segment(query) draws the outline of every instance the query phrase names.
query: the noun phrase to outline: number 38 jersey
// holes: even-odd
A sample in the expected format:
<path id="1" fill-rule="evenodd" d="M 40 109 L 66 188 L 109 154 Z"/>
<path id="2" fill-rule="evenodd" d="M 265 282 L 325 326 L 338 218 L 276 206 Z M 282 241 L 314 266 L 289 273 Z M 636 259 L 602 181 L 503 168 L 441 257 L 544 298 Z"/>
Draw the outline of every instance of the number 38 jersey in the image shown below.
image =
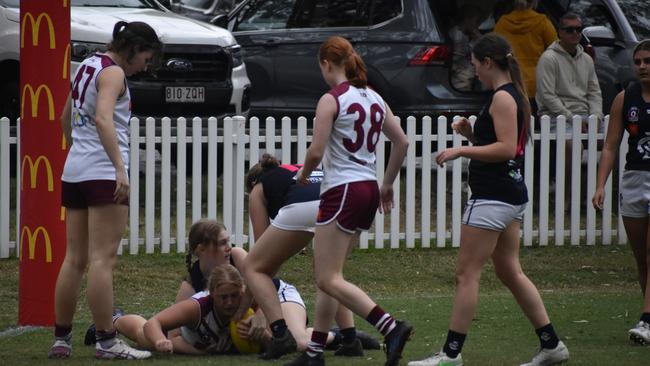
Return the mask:
<path id="1" fill-rule="evenodd" d="M 96 112 L 98 92 L 97 79 L 101 72 L 108 67 L 117 65 L 109 56 L 102 54 L 95 54 L 82 62 L 77 69 L 73 79 L 71 96 L 72 102 L 71 118 L 73 143 L 67 157 L 64 168 L 62 180 L 71 183 L 92 180 L 115 180 L 115 169 L 100 140 L 96 127 Z M 129 90 L 124 79 L 125 91 L 116 101 L 113 116 L 113 120 L 116 132 L 118 145 L 125 166 L 128 171 L 129 133 L 129 120 L 131 116 L 131 106 Z"/>
<path id="2" fill-rule="evenodd" d="M 324 179 L 321 185 L 321 194 L 334 187 L 342 184 L 359 181 L 376 180 L 376 160 L 375 149 L 380 137 L 386 111 L 385 102 L 379 94 L 369 88 L 357 88 L 345 81 L 328 92 L 337 100 L 337 112 L 328 143 L 324 153 L 323 161 Z"/>

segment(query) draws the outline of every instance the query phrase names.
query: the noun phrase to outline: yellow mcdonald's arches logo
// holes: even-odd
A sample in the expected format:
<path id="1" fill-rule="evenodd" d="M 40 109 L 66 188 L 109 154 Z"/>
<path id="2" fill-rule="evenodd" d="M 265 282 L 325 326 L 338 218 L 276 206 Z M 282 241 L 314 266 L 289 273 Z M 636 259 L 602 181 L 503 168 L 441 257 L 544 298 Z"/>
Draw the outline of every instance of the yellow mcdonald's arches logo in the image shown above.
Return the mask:
<path id="1" fill-rule="evenodd" d="M 52 168 L 48 158 L 44 155 L 40 155 L 34 162 L 29 155 L 24 155 L 21 166 L 21 190 L 24 189 L 25 175 L 24 177 L 25 169 L 25 163 L 28 163 L 29 167 L 30 179 L 30 188 L 36 188 L 36 182 L 39 170 L 42 162 L 45 167 L 47 178 L 47 185 L 48 191 L 53 192 L 53 177 Z"/>
<path id="2" fill-rule="evenodd" d="M 68 4 L 67 0 L 63 0 L 63 8 L 65 8 L 69 5 Z"/>
<path id="3" fill-rule="evenodd" d="M 42 93 L 44 90 L 47 98 L 48 106 L 48 119 L 52 121 L 54 120 L 54 102 L 53 95 L 51 90 L 48 85 L 43 84 L 39 85 L 35 91 L 31 85 L 32 84 L 26 83 L 23 88 L 22 94 L 21 105 L 21 117 L 24 117 L 24 108 L 26 100 L 26 93 L 29 92 L 31 103 L 31 117 L 35 119 L 38 115 L 38 110 L 39 100 Z"/>
<path id="4" fill-rule="evenodd" d="M 68 66 L 70 62 L 70 50 L 71 52 L 70 46 L 71 48 L 70 43 L 68 43 L 64 52 L 63 64 L 62 69 L 62 77 L 64 80 L 68 79 Z"/>
<path id="5" fill-rule="evenodd" d="M 32 46 L 38 46 L 39 42 L 39 32 L 41 24 L 44 18 L 47 24 L 49 39 L 49 48 L 52 49 L 56 48 L 55 41 L 55 36 L 54 25 L 50 15 L 44 12 L 40 13 L 35 19 L 31 12 L 26 12 L 22 19 L 21 26 L 21 48 L 24 48 L 24 39 L 26 34 L 25 30 L 27 22 L 29 21 L 31 26 L 32 34 Z"/>
<path id="6" fill-rule="evenodd" d="M 38 237 L 42 237 L 45 245 L 46 257 L 45 256 L 46 263 L 52 263 L 52 250 L 51 243 L 49 235 L 47 231 L 43 226 L 39 226 L 32 232 L 28 226 L 23 226 L 20 237 L 20 247 L 19 252 L 20 260 L 23 261 L 23 249 L 25 241 L 24 235 L 27 234 L 28 246 L 28 251 L 29 259 L 33 260 L 35 256 L 36 246 L 36 240 Z"/>

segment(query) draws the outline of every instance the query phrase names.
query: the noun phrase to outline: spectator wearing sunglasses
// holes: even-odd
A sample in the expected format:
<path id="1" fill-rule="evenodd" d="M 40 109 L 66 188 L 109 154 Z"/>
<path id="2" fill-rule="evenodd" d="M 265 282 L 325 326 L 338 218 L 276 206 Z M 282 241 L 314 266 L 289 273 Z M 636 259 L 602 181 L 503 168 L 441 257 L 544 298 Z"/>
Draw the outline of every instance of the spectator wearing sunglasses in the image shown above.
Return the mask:
<path id="1" fill-rule="evenodd" d="M 572 153 L 571 147 L 572 121 L 574 114 L 582 117 L 583 124 L 581 130 L 586 130 L 586 122 L 589 115 L 595 115 L 602 118 L 602 97 L 593 61 L 580 44 L 582 34 L 583 24 L 579 16 L 573 13 L 567 13 L 560 18 L 558 34 L 559 39 L 549 46 L 540 58 L 536 69 L 537 83 L 536 99 L 539 110 L 539 115 L 551 115 L 551 133 L 556 133 L 556 117 L 561 114 L 567 117 L 566 131 L 565 180 L 568 187 L 572 167 L 571 163 Z M 570 191 L 565 189 L 565 202 L 568 203 Z"/>

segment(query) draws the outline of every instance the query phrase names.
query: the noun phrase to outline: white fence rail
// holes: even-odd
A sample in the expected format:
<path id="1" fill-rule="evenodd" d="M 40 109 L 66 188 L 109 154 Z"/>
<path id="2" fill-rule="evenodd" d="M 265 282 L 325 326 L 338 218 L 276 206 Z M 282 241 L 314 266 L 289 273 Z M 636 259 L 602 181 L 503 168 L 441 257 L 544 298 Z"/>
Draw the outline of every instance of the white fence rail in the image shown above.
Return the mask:
<path id="1" fill-rule="evenodd" d="M 221 120 L 214 118 L 207 119 L 207 135 L 203 135 L 206 123 L 198 118 L 188 121 L 184 118 L 155 121 L 152 117 L 145 120 L 145 136 L 139 136 L 141 120 L 131 120 L 131 151 L 145 153 L 132 153 L 130 159 L 131 186 L 129 232 L 120 249 L 135 255 L 140 252 L 153 253 L 158 246 L 160 252 L 185 252 L 186 235 L 192 222 L 202 217 L 217 218 L 231 231 L 233 245 L 253 245 L 245 204 L 244 177 L 250 161 L 256 162 L 264 151 L 276 155 L 284 162 L 301 162 L 311 138 L 308 132 L 306 118 L 300 118 L 295 122 L 287 118 L 281 120 L 234 117 Z M 523 245 L 564 245 L 625 243 L 626 239 L 615 196 L 620 180 L 620 169 L 607 183 L 604 210 L 596 213 L 590 202 L 595 189 L 599 142 L 603 141 L 605 128 L 593 115 L 589 120 L 587 133 L 582 133 L 580 123 L 574 123 L 571 134 L 565 134 L 565 117 L 557 118 L 557 134 L 550 133 L 548 116 L 541 118 L 541 130 L 533 134 L 525 155 L 525 179 L 531 200 L 527 207 L 522 228 Z M 469 194 L 464 178 L 467 159 L 457 159 L 441 169 L 436 166 L 432 154 L 450 144 L 460 146 L 465 139 L 456 134 L 447 134 L 448 121 L 446 117 L 416 119 L 410 116 L 406 121 L 408 139 L 411 141 L 402 171 L 394 185 L 396 209 L 386 217 L 378 213 L 371 231 L 361 235 L 360 248 L 438 247 L 459 246 L 461 209 Z M 19 145 L 20 136 L 10 135 L 9 121 L 4 117 L 0 122 L 0 259 L 15 255 L 19 230 L 21 174 L 10 174 L 10 149 Z M 573 155 L 570 185 L 565 187 L 565 160 L 558 158 L 554 173 L 550 169 L 552 141 L 556 141 L 555 155 L 565 157 L 565 142 L 569 138 Z M 386 143 L 383 134 L 377 147 L 379 180 L 383 179 Z M 624 140 L 619 157 L 619 166 L 623 167 L 626 145 Z M 565 189 L 570 191 L 570 211 L 565 211 Z M 192 173 L 188 176 L 186 163 L 188 155 L 192 157 Z M 223 174 L 218 177 L 217 162 L 222 162 Z M 20 173 L 20 163 L 16 157 L 16 172 Z M 416 134 L 416 125 L 422 125 L 421 134 Z M 578 152 L 585 146 L 582 161 Z M 433 122 L 439 134 L 432 134 Z M 531 168 L 536 160 L 539 165 L 535 170 Z M 203 156 L 208 156 L 205 165 L 201 160 Z M 161 127 L 156 136 L 156 123 Z"/>

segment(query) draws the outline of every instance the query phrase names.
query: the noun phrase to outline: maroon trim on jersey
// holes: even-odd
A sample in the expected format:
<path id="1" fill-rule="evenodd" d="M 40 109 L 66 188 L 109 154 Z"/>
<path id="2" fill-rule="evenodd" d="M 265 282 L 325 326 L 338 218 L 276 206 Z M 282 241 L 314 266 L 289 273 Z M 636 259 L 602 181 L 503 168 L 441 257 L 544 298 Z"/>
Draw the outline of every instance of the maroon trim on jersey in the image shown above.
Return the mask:
<path id="1" fill-rule="evenodd" d="M 337 107 L 335 116 L 338 116 L 340 111 L 340 106 L 339 102 L 338 97 L 344 94 L 349 90 L 350 86 L 349 81 L 344 81 L 346 82 L 343 82 L 337 86 L 329 90 L 328 93 L 334 97 L 336 102 Z"/>
<path id="2" fill-rule="evenodd" d="M 95 56 L 100 58 L 102 67 L 105 68 L 110 66 L 117 65 L 110 57 L 104 54 L 100 54 L 96 53 Z"/>
<path id="3" fill-rule="evenodd" d="M 212 298 L 208 293 L 208 295 L 198 298 L 192 298 L 199 304 L 200 308 L 200 317 L 199 321 L 194 327 L 194 329 L 197 329 L 201 323 L 202 319 L 208 314 L 212 311 L 213 304 L 212 303 Z"/>

